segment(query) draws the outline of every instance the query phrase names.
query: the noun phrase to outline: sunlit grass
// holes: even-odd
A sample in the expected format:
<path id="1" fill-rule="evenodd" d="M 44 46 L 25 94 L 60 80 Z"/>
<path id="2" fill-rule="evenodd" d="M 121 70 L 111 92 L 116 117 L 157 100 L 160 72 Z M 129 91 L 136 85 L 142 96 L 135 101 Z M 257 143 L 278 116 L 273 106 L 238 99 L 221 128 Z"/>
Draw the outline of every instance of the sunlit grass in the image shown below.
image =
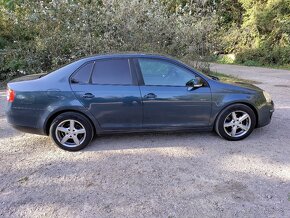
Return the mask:
<path id="1" fill-rule="evenodd" d="M 235 76 L 224 74 L 225 73 L 215 72 L 211 71 L 209 74 L 209 75 L 217 77 L 221 80 L 219 81 L 226 82 L 240 82 L 253 84 L 257 84 L 258 82 L 252 80 L 242 79 Z"/>
<path id="2" fill-rule="evenodd" d="M 236 62 L 235 60 L 231 59 L 226 56 L 222 56 L 224 57 L 218 57 L 214 62 L 221 64 L 225 64 L 238 65 L 245 66 L 262 67 L 268 68 L 279 69 L 290 70 L 290 64 L 286 65 L 269 65 L 271 64 L 265 65 L 258 62 L 257 61 L 249 60 L 243 63 Z"/>

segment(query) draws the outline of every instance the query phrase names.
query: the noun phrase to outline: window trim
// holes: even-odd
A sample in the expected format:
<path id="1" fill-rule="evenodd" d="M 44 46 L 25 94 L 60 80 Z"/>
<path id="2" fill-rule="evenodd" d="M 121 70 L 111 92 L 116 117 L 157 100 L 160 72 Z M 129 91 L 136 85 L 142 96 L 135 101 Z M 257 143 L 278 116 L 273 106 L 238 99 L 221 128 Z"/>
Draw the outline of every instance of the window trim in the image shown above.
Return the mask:
<path id="1" fill-rule="evenodd" d="M 69 83 L 72 84 L 85 85 L 90 84 L 90 81 L 92 74 L 95 64 L 95 60 L 90 60 L 92 61 L 88 61 L 82 64 L 70 75 L 69 79 Z M 71 81 L 74 75 L 78 73 L 80 69 L 84 67 L 86 65 L 90 63 L 94 63 L 93 64 L 89 77 L 89 82 L 87 83 L 72 83 Z"/>
<path id="2" fill-rule="evenodd" d="M 140 58 L 133 58 L 132 61 L 134 64 L 134 68 L 138 83 L 139 86 L 145 85 L 143 77 L 139 63 L 138 59 Z"/>
<path id="3" fill-rule="evenodd" d="M 186 86 L 168 85 L 146 85 L 144 80 L 140 65 L 139 60 L 140 59 L 146 59 L 166 62 L 174 65 L 181 68 L 186 70 L 190 72 L 194 75 L 199 77 L 202 78 L 203 81 L 205 85 L 202 87 L 209 87 L 208 83 L 204 78 L 187 66 L 183 66 L 182 64 L 174 62 L 174 61 L 166 59 L 149 57 L 138 57 L 134 59 L 135 65 L 137 69 L 136 70 L 137 73 L 139 86 L 146 86 L 151 87 L 155 86 L 160 87 L 186 87 Z"/>

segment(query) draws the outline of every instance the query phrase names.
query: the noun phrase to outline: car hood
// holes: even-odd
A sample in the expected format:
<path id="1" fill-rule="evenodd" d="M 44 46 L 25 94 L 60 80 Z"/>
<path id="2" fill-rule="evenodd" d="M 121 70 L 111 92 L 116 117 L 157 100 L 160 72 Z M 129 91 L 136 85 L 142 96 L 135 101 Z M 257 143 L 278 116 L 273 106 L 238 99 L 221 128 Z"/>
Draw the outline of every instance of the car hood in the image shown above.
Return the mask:
<path id="1" fill-rule="evenodd" d="M 262 89 L 252 84 L 243 82 L 232 82 L 228 83 L 228 84 L 236 86 L 243 88 L 250 89 L 256 91 L 263 91 Z"/>
<path id="2" fill-rule="evenodd" d="M 255 92 L 260 92 L 264 91 L 260 88 L 252 84 L 241 82 L 223 82 L 215 80 L 211 80 L 212 88 L 214 92 L 238 92 L 236 93 L 244 92 L 248 92 L 252 93 Z"/>

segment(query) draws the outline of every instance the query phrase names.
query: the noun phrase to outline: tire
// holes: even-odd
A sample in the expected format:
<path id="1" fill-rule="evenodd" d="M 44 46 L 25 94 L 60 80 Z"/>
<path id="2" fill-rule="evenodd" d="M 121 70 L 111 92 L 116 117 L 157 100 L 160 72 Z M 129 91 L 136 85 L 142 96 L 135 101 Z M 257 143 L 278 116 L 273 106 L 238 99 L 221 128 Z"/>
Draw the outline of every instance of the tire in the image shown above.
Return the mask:
<path id="1" fill-rule="evenodd" d="M 249 136 L 252 132 L 256 125 L 256 116 L 254 112 L 251 108 L 246 105 L 242 104 L 235 104 L 229 106 L 223 110 L 221 112 L 218 116 L 215 123 L 215 130 L 219 136 L 220 136 L 225 139 L 232 141 L 236 141 L 241 140 Z"/>
<path id="2" fill-rule="evenodd" d="M 50 127 L 50 136 L 53 142 L 59 147 L 64 150 L 71 151 L 78 151 L 86 147 L 91 141 L 93 137 L 94 133 L 93 128 L 89 120 L 84 116 L 78 113 L 72 112 L 66 112 L 57 116 L 53 121 Z"/>

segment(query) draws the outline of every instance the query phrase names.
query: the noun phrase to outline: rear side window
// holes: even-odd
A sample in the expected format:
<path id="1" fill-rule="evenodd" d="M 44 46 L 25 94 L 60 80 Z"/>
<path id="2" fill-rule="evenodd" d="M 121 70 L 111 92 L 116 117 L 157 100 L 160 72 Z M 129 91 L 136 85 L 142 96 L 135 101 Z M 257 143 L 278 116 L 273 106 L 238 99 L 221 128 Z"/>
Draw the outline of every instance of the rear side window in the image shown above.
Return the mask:
<path id="1" fill-rule="evenodd" d="M 95 66 L 93 72 L 92 79 L 92 83 L 95 84 L 100 84 L 121 85 L 131 85 L 132 83 L 132 78 L 129 65 L 129 60 L 127 59 L 112 59 L 108 60 L 99 60 L 95 62 Z"/>
<path id="2" fill-rule="evenodd" d="M 84 65 L 79 69 L 77 71 L 73 76 L 71 81 L 74 83 L 78 83 L 83 84 L 89 83 L 90 76 L 93 68 L 94 62 L 89 62 Z"/>

